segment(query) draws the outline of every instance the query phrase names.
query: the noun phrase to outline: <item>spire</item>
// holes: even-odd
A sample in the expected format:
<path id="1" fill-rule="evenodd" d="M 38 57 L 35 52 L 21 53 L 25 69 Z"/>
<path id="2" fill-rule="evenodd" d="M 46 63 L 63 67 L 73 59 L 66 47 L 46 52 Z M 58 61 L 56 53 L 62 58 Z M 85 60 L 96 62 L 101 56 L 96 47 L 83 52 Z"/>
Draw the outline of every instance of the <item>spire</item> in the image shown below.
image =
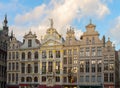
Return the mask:
<path id="1" fill-rule="evenodd" d="M 5 14 L 4 25 L 5 26 L 7 26 L 8 21 L 7 20 L 7 14 Z"/>
<path id="2" fill-rule="evenodd" d="M 90 19 L 90 24 L 92 24 L 92 19 Z"/>
<path id="3" fill-rule="evenodd" d="M 49 18 L 50 21 L 50 25 L 52 29 L 53 27 L 53 23 L 54 25 L 52 17 L 50 20 Z"/>

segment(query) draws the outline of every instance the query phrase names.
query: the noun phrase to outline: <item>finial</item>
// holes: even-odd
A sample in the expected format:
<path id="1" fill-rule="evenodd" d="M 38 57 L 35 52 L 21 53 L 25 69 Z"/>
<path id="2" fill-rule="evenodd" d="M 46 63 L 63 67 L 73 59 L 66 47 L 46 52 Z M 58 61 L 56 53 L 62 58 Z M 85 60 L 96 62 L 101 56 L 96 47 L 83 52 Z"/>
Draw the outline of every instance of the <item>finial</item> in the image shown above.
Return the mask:
<path id="1" fill-rule="evenodd" d="M 48 19 L 50 20 L 50 25 L 52 29 L 53 27 L 53 19 L 51 18 L 52 19 Z"/>
<path id="2" fill-rule="evenodd" d="M 92 24 L 92 19 L 90 19 L 90 24 Z"/>
<path id="3" fill-rule="evenodd" d="M 4 25 L 5 26 L 7 26 L 8 21 L 7 20 L 7 14 L 5 14 Z"/>

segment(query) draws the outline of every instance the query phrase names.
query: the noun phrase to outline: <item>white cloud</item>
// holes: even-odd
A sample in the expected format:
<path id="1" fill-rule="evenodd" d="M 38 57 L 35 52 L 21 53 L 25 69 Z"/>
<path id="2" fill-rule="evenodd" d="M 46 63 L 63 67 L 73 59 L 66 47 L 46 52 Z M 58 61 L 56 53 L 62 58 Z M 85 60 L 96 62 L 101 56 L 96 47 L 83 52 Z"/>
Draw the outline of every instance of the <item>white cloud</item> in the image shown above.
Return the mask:
<path id="1" fill-rule="evenodd" d="M 29 12 L 28 12 L 24 14 L 19 14 L 15 17 L 15 21 L 19 26 L 25 23 L 29 23 L 28 24 L 31 22 L 35 23 L 38 22 L 38 25 L 32 24 L 30 25 L 32 29 L 30 30 L 35 30 L 38 35 L 39 36 L 43 35 L 48 27 L 49 23 L 48 19 L 51 18 L 53 18 L 54 22 L 54 26 L 57 30 L 61 34 L 65 36 L 66 31 L 68 27 L 68 25 L 70 25 L 73 20 L 79 20 L 84 17 L 92 17 L 90 16 L 97 18 L 102 18 L 108 14 L 110 13 L 109 9 L 106 4 L 101 1 L 103 0 L 68 0 L 51 0 L 51 2 L 47 4 L 43 4 L 39 6 L 36 7 Z M 83 33 L 79 30 L 75 30 L 77 37 L 78 38 L 81 36 L 77 34 L 81 34 Z M 28 28 L 24 29 L 24 30 L 28 30 Z M 23 29 L 20 30 L 22 30 L 21 32 L 23 33 Z M 17 28 L 16 30 L 18 30 Z"/>
<path id="2" fill-rule="evenodd" d="M 119 35 L 120 31 L 120 16 L 118 17 L 114 20 L 113 21 L 111 24 L 111 28 L 108 33 L 108 34 L 114 41 L 114 42 L 117 46 L 120 45 L 120 33 Z"/>

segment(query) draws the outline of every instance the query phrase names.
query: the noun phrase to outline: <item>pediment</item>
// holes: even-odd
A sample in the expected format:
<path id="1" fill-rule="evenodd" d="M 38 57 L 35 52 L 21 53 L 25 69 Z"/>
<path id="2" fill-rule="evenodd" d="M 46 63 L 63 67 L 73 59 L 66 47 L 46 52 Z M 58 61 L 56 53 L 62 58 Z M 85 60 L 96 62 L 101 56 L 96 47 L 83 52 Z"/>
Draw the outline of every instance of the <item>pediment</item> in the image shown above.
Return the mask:
<path id="1" fill-rule="evenodd" d="M 62 42 L 61 41 L 53 40 L 49 39 L 51 40 L 46 41 L 41 44 L 43 46 L 53 46 L 58 45 L 62 45 Z"/>

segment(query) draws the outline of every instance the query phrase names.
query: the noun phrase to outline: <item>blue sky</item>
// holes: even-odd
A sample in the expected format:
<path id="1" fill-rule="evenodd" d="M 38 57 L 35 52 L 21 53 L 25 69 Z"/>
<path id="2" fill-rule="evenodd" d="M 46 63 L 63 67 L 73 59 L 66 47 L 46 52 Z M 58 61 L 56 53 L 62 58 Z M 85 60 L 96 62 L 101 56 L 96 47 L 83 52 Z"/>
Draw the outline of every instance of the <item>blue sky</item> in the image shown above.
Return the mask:
<path id="1" fill-rule="evenodd" d="M 49 26 L 49 18 L 53 18 L 54 22 L 54 26 L 57 30 L 58 32 L 64 36 L 68 27 L 71 26 L 75 29 L 76 36 L 79 40 L 80 35 L 84 32 L 86 31 L 85 27 L 88 23 L 89 25 L 89 20 L 92 19 L 92 23 L 96 25 L 96 30 L 100 33 L 100 37 L 101 39 L 104 34 L 106 36 L 106 40 L 109 36 L 110 38 L 116 46 L 116 49 L 120 49 L 120 38 L 119 40 L 120 34 L 119 36 L 120 30 L 120 0 L 0 0 L 0 12 L 1 10 L 0 16 L 1 28 L 4 17 L 4 15 L 7 14 L 8 18 L 8 24 L 11 32 L 11 30 L 13 30 L 15 34 L 16 37 L 21 41 L 24 35 L 24 34 L 29 32 L 29 30 L 31 30 L 37 34 L 38 38 L 39 38 L 45 34 L 45 32 Z"/>

